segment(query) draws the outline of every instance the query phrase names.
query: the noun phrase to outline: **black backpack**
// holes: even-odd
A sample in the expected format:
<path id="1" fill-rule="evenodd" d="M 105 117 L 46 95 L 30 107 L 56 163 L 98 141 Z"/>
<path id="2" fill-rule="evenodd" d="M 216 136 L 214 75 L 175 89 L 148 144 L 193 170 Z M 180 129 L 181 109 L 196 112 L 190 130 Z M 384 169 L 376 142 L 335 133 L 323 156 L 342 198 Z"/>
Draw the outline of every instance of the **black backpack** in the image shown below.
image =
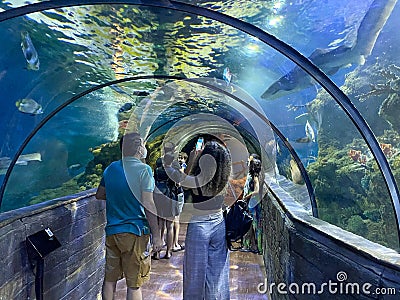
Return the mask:
<path id="1" fill-rule="evenodd" d="M 226 228 L 226 233 L 227 245 L 230 250 L 237 250 L 243 247 L 243 239 L 244 235 L 248 232 L 251 226 L 253 221 L 253 217 L 249 213 L 247 209 L 247 205 L 246 201 L 242 200 L 238 200 L 224 213 Z M 232 242 L 240 242 L 240 248 L 233 248 Z"/>
<path id="2" fill-rule="evenodd" d="M 173 190 L 174 184 L 169 178 L 163 166 L 162 166 L 155 168 L 154 176 L 155 180 L 155 184 L 159 191 L 166 196 L 172 199 L 174 199 L 174 192 Z"/>

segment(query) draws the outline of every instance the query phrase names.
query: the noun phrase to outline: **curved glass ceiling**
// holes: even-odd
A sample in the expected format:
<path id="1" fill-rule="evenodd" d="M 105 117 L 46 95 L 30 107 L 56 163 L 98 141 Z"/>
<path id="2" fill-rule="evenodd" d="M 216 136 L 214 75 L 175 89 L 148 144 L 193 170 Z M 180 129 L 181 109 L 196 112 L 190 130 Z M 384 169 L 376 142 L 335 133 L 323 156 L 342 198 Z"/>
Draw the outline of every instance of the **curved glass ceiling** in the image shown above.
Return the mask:
<path id="1" fill-rule="evenodd" d="M 238 174 L 246 174 L 245 156 L 253 152 L 262 153 L 267 183 L 293 196 L 311 214 L 381 244 L 398 250 L 398 196 L 400 135 L 398 120 L 398 98 L 399 58 L 396 52 L 400 42 L 397 31 L 400 11 L 395 1 L 197 1 L 148 1 L 142 6 L 138 0 L 111 4 L 101 1 L 75 6 L 79 1 L 40 2 L 24 7 L 22 1 L 12 1 L 1 4 L 0 27 L 3 49 L 0 60 L 0 80 L 3 93 L 1 116 L 0 180 L 3 190 L 1 210 L 6 211 L 97 186 L 102 170 L 116 156 L 115 141 L 129 124 L 133 124 L 147 138 L 151 165 L 160 152 L 161 142 L 169 136 L 183 149 L 196 134 L 196 130 L 225 134 L 244 145 L 243 157 L 237 156 L 232 185 L 240 179 Z M 195 115 L 226 120 L 221 123 L 206 122 Z M 187 120 L 200 120 L 195 128 L 186 125 Z M 21 14 L 9 19 L 15 11 L 19 6 Z M 224 13 L 217 22 L 214 12 Z M 178 140 L 177 132 L 185 134 Z M 309 58 L 320 70 L 304 58 Z M 48 9 L 54 3 L 57 9 Z"/>

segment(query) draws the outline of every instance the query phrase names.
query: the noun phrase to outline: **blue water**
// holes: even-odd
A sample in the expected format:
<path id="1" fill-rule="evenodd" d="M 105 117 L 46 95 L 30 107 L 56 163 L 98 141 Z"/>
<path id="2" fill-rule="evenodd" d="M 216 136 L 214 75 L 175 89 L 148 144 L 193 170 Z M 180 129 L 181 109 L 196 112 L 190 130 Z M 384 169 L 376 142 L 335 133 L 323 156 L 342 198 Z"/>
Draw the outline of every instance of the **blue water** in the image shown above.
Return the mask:
<path id="1" fill-rule="evenodd" d="M 248 92 L 260 105 L 267 116 L 291 142 L 305 135 L 304 124 L 295 123 L 294 118 L 307 110 L 288 111 L 287 104 L 300 105 L 312 101 L 317 94 L 317 84 L 295 94 L 270 102 L 259 98 L 265 89 L 277 79 L 293 68 L 294 64 L 282 55 L 251 37 L 214 22 L 208 22 L 189 14 L 154 9 L 137 11 L 121 7 L 95 6 L 33 15 L 3 22 L 0 26 L 0 43 L 2 47 L 0 63 L 0 87 L 1 97 L 0 124 L 0 157 L 13 157 L 23 142 L 48 114 L 72 97 L 95 85 L 127 76 L 157 74 L 171 75 L 184 73 L 188 77 L 215 77 L 221 80 L 223 71 L 228 66 L 233 73 L 232 82 Z M 118 126 L 117 112 L 122 105 L 133 100 L 106 87 L 76 101 L 58 114 L 39 130 L 23 153 L 41 152 L 43 170 L 33 169 L 28 176 L 20 175 L 30 169 L 18 166 L 18 182 L 28 181 L 27 190 L 21 191 L 21 197 L 28 198 L 45 188 L 58 186 L 71 177 L 68 171 L 69 166 L 78 164 L 85 165 L 93 157 L 88 148 L 116 139 Z M 308 1 L 298 0 L 278 6 L 279 1 L 265 1 L 256 9 L 252 8 L 252 1 L 242 3 L 227 1 L 222 11 L 254 24 L 283 40 L 308 57 L 316 48 L 325 48 L 351 42 L 357 27 L 371 1 Z M 20 31 L 28 31 L 40 57 L 40 71 L 27 70 L 20 44 Z M 24 98 L 32 98 L 44 107 L 44 115 L 25 115 L 16 109 L 15 102 Z M 317 143 L 304 144 L 294 143 L 294 147 L 305 163 L 310 156 L 316 156 L 318 152 Z M 157 81 L 121 85 L 126 91 L 143 90 L 154 91 Z M 343 69 L 331 77 L 339 85 L 343 84 L 346 74 L 357 66 Z M 22 186 L 10 185 L 8 192 L 17 196 Z M 54 171 L 52 180 L 48 181 L 49 169 Z M 388 28 L 394 30 L 394 22 L 388 23 Z M 389 38 L 384 30 L 381 38 Z M 313 124 L 317 137 L 318 126 Z M 209 6 L 211 2 L 198 5 Z M 0 175 L 0 184 L 5 176 Z M 172 115 L 163 116 L 168 120 Z M 377 47 L 387 47 L 378 43 Z"/>

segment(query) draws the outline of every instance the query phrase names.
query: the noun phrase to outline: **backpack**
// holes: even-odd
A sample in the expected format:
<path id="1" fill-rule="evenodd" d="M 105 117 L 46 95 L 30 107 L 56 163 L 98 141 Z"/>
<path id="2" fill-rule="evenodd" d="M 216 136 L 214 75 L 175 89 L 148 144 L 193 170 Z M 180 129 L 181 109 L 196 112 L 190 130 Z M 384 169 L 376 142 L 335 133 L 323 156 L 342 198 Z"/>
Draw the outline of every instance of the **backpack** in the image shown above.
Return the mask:
<path id="1" fill-rule="evenodd" d="M 184 193 L 183 192 L 183 188 L 175 183 L 174 181 L 170 179 L 163 165 L 159 165 L 161 166 L 157 166 L 154 172 L 155 184 L 158 189 L 166 196 L 174 200 L 178 200 L 178 194 Z"/>
<path id="2" fill-rule="evenodd" d="M 246 201 L 242 200 L 237 200 L 228 210 L 224 212 L 225 221 L 226 227 L 226 233 L 227 245 L 230 250 L 237 250 L 242 247 L 243 239 L 244 235 L 248 232 L 251 226 L 253 221 L 253 217 L 249 213 L 247 209 L 247 205 Z M 232 242 L 237 242 L 240 241 L 240 248 L 235 248 L 232 246 Z"/>
<path id="3" fill-rule="evenodd" d="M 174 216 L 178 216 L 182 212 L 184 199 L 183 196 L 183 188 L 177 185 L 174 181 L 170 179 L 163 165 L 162 164 L 161 160 L 157 160 L 157 166 L 154 172 L 155 184 L 157 188 L 165 197 L 155 197 L 154 201 L 156 205 L 158 213 L 162 216 L 166 216 L 169 217 Z"/>
<path id="4" fill-rule="evenodd" d="M 160 191 L 162 193 L 167 196 L 171 195 L 170 194 L 170 185 L 171 185 L 169 181 L 170 181 L 168 176 L 163 166 L 159 167 L 158 166 L 155 170 L 154 179 L 155 177 L 155 184 Z"/>

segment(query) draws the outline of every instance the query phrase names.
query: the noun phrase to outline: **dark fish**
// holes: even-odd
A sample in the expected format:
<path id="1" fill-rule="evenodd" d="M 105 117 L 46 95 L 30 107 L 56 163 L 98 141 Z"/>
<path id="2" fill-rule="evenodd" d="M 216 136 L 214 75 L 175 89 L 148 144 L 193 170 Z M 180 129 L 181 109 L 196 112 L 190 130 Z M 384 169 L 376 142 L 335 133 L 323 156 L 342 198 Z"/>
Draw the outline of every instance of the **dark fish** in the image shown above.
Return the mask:
<path id="1" fill-rule="evenodd" d="M 309 138 L 311 137 L 305 136 L 307 137 L 304 137 L 294 140 L 298 143 L 309 143 L 313 141 Z"/>
<path id="2" fill-rule="evenodd" d="M 296 111 L 301 108 L 305 108 L 310 104 L 306 103 L 308 104 L 296 105 L 291 105 L 293 104 L 286 105 L 286 106 L 289 112 L 290 111 Z"/>
<path id="3" fill-rule="evenodd" d="M 118 86 L 116 85 L 110 85 L 111 90 L 112 89 L 116 92 L 120 94 L 126 95 L 127 96 L 134 100 L 136 99 L 132 98 L 132 96 L 124 90 Z"/>
<path id="4" fill-rule="evenodd" d="M 117 92 L 117 93 L 125 95 L 135 100 L 132 96 L 139 96 L 141 97 L 150 95 L 150 93 L 146 91 L 136 91 L 132 92 L 132 94 L 127 93 L 127 92 L 118 86 L 116 85 L 110 85 L 110 88 Z"/>
<path id="5" fill-rule="evenodd" d="M 357 33 L 357 38 L 355 42 L 352 46 L 342 45 L 335 48 L 317 49 L 307 58 L 328 75 L 334 75 L 339 69 L 352 65 L 363 65 L 366 59 L 371 53 L 379 34 L 384 26 L 392 11 L 397 1 L 378 0 L 374 0 L 371 4 L 360 24 Z M 276 81 L 261 95 L 261 98 L 268 100 L 273 100 L 304 89 L 314 84 L 314 80 L 298 66 L 296 67 Z"/>
<path id="6" fill-rule="evenodd" d="M 307 74 L 300 66 L 296 66 L 289 72 L 273 83 L 260 97 L 267 100 L 273 100 L 292 93 L 300 91 L 314 84 L 315 82 L 312 77 Z M 308 58 L 324 72 L 329 75 L 335 74 L 339 69 L 347 66 L 357 59 L 359 56 L 352 51 L 353 48 L 344 46 L 340 46 L 333 49 L 316 49 Z"/>
<path id="7" fill-rule="evenodd" d="M 132 109 L 133 105 L 133 103 L 128 103 L 130 102 L 126 103 L 117 111 L 120 113 L 128 111 L 131 109 Z"/>
<path id="8" fill-rule="evenodd" d="M 135 91 L 134 90 L 133 95 L 138 96 L 146 96 L 150 95 L 150 93 L 146 91 Z"/>

